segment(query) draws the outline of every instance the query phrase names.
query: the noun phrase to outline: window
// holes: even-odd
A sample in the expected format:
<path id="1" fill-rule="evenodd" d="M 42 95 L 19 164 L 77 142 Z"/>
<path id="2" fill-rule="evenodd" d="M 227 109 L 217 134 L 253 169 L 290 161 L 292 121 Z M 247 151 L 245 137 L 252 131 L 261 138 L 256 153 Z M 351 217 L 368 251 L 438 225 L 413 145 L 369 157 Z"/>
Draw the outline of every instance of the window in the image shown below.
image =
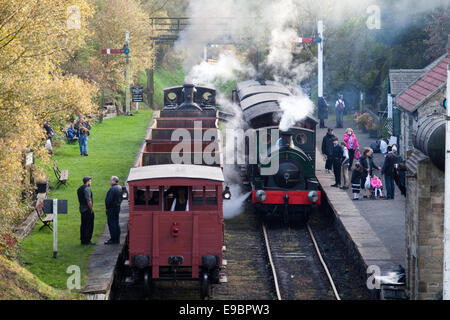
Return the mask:
<path id="1" fill-rule="evenodd" d="M 148 191 L 149 191 L 148 204 L 150 206 L 159 206 L 159 205 L 160 199 L 159 201 L 160 196 L 160 192 L 159 188 L 155 187 L 150 187 Z"/>
<path id="2" fill-rule="evenodd" d="M 165 211 L 189 211 L 189 188 L 186 186 L 171 186 L 165 193 Z"/>
<path id="3" fill-rule="evenodd" d="M 202 207 L 207 206 L 213 206 L 217 205 L 217 191 L 216 186 L 212 185 L 206 185 L 208 186 L 198 187 L 193 187 L 192 192 L 192 202 L 193 206 L 198 206 L 197 210 L 202 210 Z"/>
<path id="4" fill-rule="evenodd" d="M 295 137 L 295 143 L 298 145 L 303 145 L 307 143 L 308 141 L 307 135 L 305 133 L 301 132 L 302 133 L 298 133 Z"/>
<path id="5" fill-rule="evenodd" d="M 140 187 L 136 188 L 135 186 L 134 191 L 134 205 L 137 206 L 145 206 L 146 204 L 146 188 L 144 187 Z"/>
<path id="6" fill-rule="evenodd" d="M 134 190 L 134 205 L 140 207 L 145 207 L 149 206 L 152 207 L 159 206 L 159 201 L 160 203 L 159 196 L 160 192 L 158 187 L 135 187 Z"/>

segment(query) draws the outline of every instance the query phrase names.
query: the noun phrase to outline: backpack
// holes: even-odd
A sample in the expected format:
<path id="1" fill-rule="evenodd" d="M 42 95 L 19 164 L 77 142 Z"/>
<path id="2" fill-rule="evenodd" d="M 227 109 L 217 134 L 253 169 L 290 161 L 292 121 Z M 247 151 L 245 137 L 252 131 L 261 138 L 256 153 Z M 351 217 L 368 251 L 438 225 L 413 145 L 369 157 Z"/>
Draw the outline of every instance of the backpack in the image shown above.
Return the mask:
<path id="1" fill-rule="evenodd" d="M 338 105 L 337 107 L 339 111 L 343 111 L 345 108 L 344 104 L 342 100 L 340 100 L 338 101 Z"/>

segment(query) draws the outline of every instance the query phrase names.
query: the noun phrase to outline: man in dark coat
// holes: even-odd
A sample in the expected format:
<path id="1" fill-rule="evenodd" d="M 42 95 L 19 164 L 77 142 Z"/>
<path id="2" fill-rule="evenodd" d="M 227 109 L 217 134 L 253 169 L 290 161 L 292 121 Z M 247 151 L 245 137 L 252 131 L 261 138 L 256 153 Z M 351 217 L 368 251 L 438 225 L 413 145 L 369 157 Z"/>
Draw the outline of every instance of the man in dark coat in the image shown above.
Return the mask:
<path id="1" fill-rule="evenodd" d="M 338 188 L 341 184 L 341 167 L 343 159 L 343 150 L 341 146 L 339 144 L 339 139 L 335 137 L 333 140 L 333 146 L 332 157 L 333 169 L 335 177 L 335 184 L 331 186 L 334 187 Z"/>
<path id="2" fill-rule="evenodd" d="M 318 100 L 318 117 L 320 120 L 320 128 L 325 128 L 325 119 L 328 119 L 328 112 L 329 104 L 328 104 L 326 99 L 328 98 L 327 94 L 324 94 L 322 98 L 321 96 Z"/>
<path id="3" fill-rule="evenodd" d="M 95 243 L 91 242 L 94 226 L 93 196 L 90 186 L 91 186 L 91 177 L 83 177 L 83 184 L 77 191 L 78 198 L 79 202 L 79 208 L 81 215 L 80 238 L 82 245 L 95 245 Z"/>
<path id="4" fill-rule="evenodd" d="M 333 150 L 333 139 L 336 138 L 333 132 L 333 129 L 329 128 L 326 135 L 324 136 L 322 144 L 322 154 L 323 154 L 326 161 L 325 168 L 327 173 L 329 173 L 332 168 L 333 162 L 332 158 Z"/>
<path id="5" fill-rule="evenodd" d="M 118 185 L 119 178 L 113 175 L 110 180 L 110 188 L 107 194 L 105 201 L 106 210 L 108 226 L 110 233 L 110 240 L 105 241 L 105 245 L 118 244 L 120 243 L 120 236 L 121 232 L 120 228 L 119 221 L 120 208 L 122 200 L 122 188 Z"/>
<path id="6" fill-rule="evenodd" d="M 387 150 L 388 152 L 385 159 L 382 169 L 382 174 L 383 174 L 385 178 L 385 182 L 386 190 L 387 194 L 385 200 L 387 200 L 394 199 L 395 191 L 394 176 L 395 168 L 395 164 L 397 164 L 398 160 L 397 156 L 395 154 L 392 149 L 392 146 L 388 146 Z"/>

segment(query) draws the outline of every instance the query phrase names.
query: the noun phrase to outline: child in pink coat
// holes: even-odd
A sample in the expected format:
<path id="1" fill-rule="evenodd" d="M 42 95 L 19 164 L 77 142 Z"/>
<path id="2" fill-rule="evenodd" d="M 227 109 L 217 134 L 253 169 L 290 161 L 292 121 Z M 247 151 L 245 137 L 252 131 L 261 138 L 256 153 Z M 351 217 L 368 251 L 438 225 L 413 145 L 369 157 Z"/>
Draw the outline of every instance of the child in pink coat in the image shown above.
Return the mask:
<path id="1" fill-rule="evenodd" d="M 383 186 L 381 179 L 375 175 L 373 175 L 371 179 L 371 185 L 373 192 L 374 197 L 379 199 L 379 198 L 383 196 L 382 192 Z"/>

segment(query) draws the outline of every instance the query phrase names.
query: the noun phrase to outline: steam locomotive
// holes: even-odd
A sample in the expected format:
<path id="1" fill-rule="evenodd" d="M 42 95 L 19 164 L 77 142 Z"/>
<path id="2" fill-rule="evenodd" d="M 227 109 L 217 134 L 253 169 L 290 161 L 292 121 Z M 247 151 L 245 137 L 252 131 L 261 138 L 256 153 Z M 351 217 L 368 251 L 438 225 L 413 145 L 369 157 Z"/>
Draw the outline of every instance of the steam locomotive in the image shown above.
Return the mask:
<path id="1" fill-rule="evenodd" d="M 242 110 L 244 120 L 248 127 L 256 131 L 258 146 L 262 134 L 267 134 L 267 157 L 263 156 L 259 148 L 256 164 L 251 162 L 249 153 L 252 147 L 251 141 L 246 140 L 246 163 L 242 168 L 245 176 L 252 189 L 252 206 L 257 213 L 263 216 L 271 214 L 282 216 L 286 223 L 292 215 L 299 215 L 302 221 L 306 222 L 311 211 L 318 207 L 321 202 L 321 194 L 318 181 L 315 176 L 316 138 L 316 131 L 317 121 L 310 116 L 296 122 L 288 131 L 280 131 L 279 126 L 282 113 L 280 106 L 281 100 L 292 95 L 288 88 L 278 82 L 261 80 L 257 81 L 251 80 L 238 83 L 233 93 L 233 101 L 239 105 Z M 272 166 L 274 162 L 278 162 L 278 170 L 274 173 L 267 174 L 264 169 Z M 281 137 L 274 145 L 270 137 L 274 131 Z"/>

